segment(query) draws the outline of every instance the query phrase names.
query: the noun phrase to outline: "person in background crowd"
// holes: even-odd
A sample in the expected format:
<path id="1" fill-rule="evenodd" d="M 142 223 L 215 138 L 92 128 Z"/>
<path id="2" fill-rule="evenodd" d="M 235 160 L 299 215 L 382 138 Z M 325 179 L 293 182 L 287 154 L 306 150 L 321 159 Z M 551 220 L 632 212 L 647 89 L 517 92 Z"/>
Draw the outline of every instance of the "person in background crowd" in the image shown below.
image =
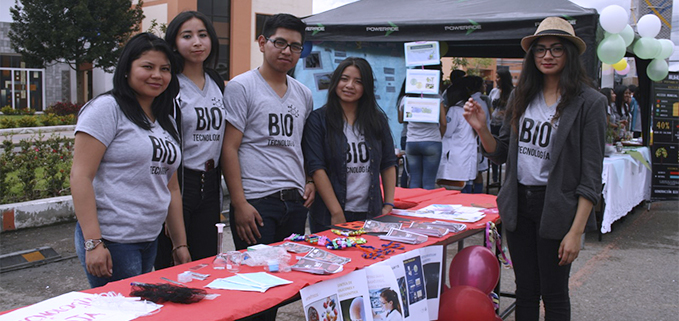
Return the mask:
<path id="1" fill-rule="evenodd" d="M 627 131 L 629 130 L 629 125 L 631 118 L 629 102 L 631 98 L 631 92 L 626 85 L 616 85 L 614 88 L 614 92 L 616 95 L 615 100 L 616 108 L 613 110 L 616 114 L 616 120 L 618 124 L 618 132 L 619 138 L 624 139 Z"/>
<path id="2" fill-rule="evenodd" d="M 639 87 L 635 85 L 630 85 L 628 89 L 631 91 L 632 95 L 629 102 L 632 119 L 629 130 L 633 132 L 633 137 L 636 138 L 641 137 L 642 127 L 642 119 L 641 114 L 642 114 L 640 106 L 636 98 L 639 94 Z"/>
<path id="3" fill-rule="evenodd" d="M 231 196 L 229 219 L 236 249 L 244 249 L 249 245 L 261 243 L 266 244 L 277 242 L 294 233 L 303 234 L 309 206 L 314 200 L 315 189 L 313 180 L 306 179 L 301 142 L 305 122 L 314 107 L 310 90 L 286 73 L 296 65 L 303 49 L 305 24 L 301 19 L 288 14 L 277 14 L 268 18 L 257 41 L 264 58 L 260 67 L 235 77 L 226 86 L 224 96 L 227 122 L 221 160 L 225 180 Z"/>
<path id="4" fill-rule="evenodd" d="M 209 19 L 201 13 L 194 11 L 186 11 L 177 15 L 168 25 L 165 40 L 175 52 L 179 67 L 178 79 L 180 88 L 178 102 L 179 110 L 177 114 L 181 139 L 182 160 L 178 175 L 182 197 L 184 222 L 188 245 L 191 250 L 192 261 L 217 255 L 217 233 L 215 224 L 220 222 L 221 203 L 223 196 L 221 189 L 220 157 L 225 125 L 224 118 L 223 92 L 224 82 L 214 69 L 217 61 L 219 45 L 215 30 Z M 159 238 L 155 269 L 161 269 L 171 266 L 171 242 L 162 231 Z"/>
<path id="5" fill-rule="evenodd" d="M 615 103 L 616 95 L 612 88 L 606 87 L 599 90 L 607 98 L 608 104 L 606 107 L 608 129 L 617 130 L 618 126 L 617 118 L 617 114 L 615 111 L 616 107 Z"/>
<path id="6" fill-rule="evenodd" d="M 491 102 L 490 98 L 482 93 L 485 86 L 482 78 L 477 76 L 467 76 L 465 83 L 467 90 L 471 97 L 481 105 L 486 114 L 487 124 L 490 129 L 490 110 Z M 476 177 L 462 192 L 475 193 L 483 193 L 483 172 L 488 171 L 488 161 L 482 154 L 479 142 L 475 135 L 475 140 L 477 140 L 477 167 L 478 173 Z M 467 126 L 466 122 L 464 122 Z"/>
<path id="7" fill-rule="evenodd" d="M 507 69 L 501 69 L 497 71 L 496 78 L 497 87 L 492 90 L 489 96 L 491 100 L 491 108 L 492 112 L 491 117 L 490 130 L 492 134 L 497 136 L 504 121 L 506 110 L 506 106 L 510 95 L 514 88 L 510 71 Z M 494 183 L 498 182 L 498 165 L 494 163 L 491 164 L 492 178 Z"/>
<path id="8" fill-rule="evenodd" d="M 593 89 L 579 57 L 587 49 L 584 41 L 576 36 L 571 23 L 559 17 L 548 17 L 541 22 L 534 35 L 523 37 L 521 44 L 526 53 L 519 82 L 509 101 L 505 120 L 498 136 L 493 136 L 485 125 L 485 115 L 479 104 L 472 99 L 466 103 L 464 116 L 480 137 L 485 154 L 494 162 L 507 163 L 506 178 L 497 198 L 499 212 L 505 229 L 516 278 L 516 320 L 539 320 L 540 300 L 544 302 L 545 320 L 570 320 L 569 274 L 572 262 L 578 257 L 583 232 L 597 228 L 593 209 L 601 194 L 601 180 L 606 123 L 605 108 L 607 103 L 605 97 Z"/>
<path id="9" fill-rule="evenodd" d="M 340 63 L 332 75 L 326 104 L 311 113 L 305 125 L 303 147 L 307 171 L 315 182 L 317 194 L 309 212 L 309 225 L 312 233 L 323 231 L 334 225 L 350 221 L 361 221 L 391 212 L 393 208 L 394 193 L 396 182 L 396 158 L 393 147 L 393 141 L 386 114 L 378 105 L 374 93 L 374 76 L 370 64 L 363 58 L 349 57 Z M 380 188 L 380 175 L 384 192 Z"/>
<path id="10" fill-rule="evenodd" d="M 463 107 L 465 103 L 470 96 L 468 88 L 466 84 L 469 78 L 465 77 L 460 81 L 454 83 L 447 91 L 448 97 L 448 101 L 455 103 L 446 109 L 446 121 L 447 125 L 442 142 L 442 152 L 440 164 L 437 173 L 437 184 L 447 188 L 461 190 L 465 193 L 472 193 L 471 188 L 467 183 L 475 179 L 478 173 L 477 150 L 477 146 L 475 134 L 472 128 L 465 120 L 463 116 Z"/>
<path id="11" fill-rule="evenodd" d="M 402 126 L 400 145 L 401 154 L 399 156 L 405 156 L 406 145 L 407 137 L 407 122 L 404 122 L 402 118 L 399 118 L 398 121 Z M 409 187 L 409 176 L 407 168 L 407 158 L 403 157 L 403 169 L 400 178 L 399 183 L 400 187 L 407 188 Z M 406 96 L 405 89 L 405 84 L 406 80 L 404 79 L 397 101 L 396 105 L 398 109 L 404 96 Z"/>
<path id="12" fill-rule="evenodd" d="M 75 131 L 74 157 L 71 172 L 71 182 L 73 201 L 77 222 L 74 235 L 76 251 L 92 287 L 103 286 L 109 282 L 127 278 L 152 271 L 157 249 L 157 237 L 166 221 L 174 250 L 172 252 L 175 263 L 185 263 L 190 261 L 182 215 L 182 203 L 176 171 L 181 160 L 180 139 L 172 118 L 173 100 L 180 88 L 176 76 L 178 67 L 173 58 L 172 51 L 165 41 L 150 33 L 140 33 L 131 38 L 123 49 L 113 76 L 113 90 L 93 99 L 81 109 Z"/>
<path id="13" fill-rule="evenodd" d="M 409 177 L 410 175 L 409 187 L 414 188 L 435 189 L 436 174 L 441 158 L 441 138 L 446 129 L 445 112 L 443 103 L 441 103 L 439 108 L 439 123 L 407 122 L 406 155 L 406 160 Z M 401 99 L 398 111 L 399 122 L 404 122 L 404 111 L 405 99 Z M 441 99 L 441 95 L 424 95 L 425 98 L 436 98 Z M 440 65 L 433 68 L 440 68 Z M 432 68 L 432 66 L 426 66 L 425 67 Z"/>

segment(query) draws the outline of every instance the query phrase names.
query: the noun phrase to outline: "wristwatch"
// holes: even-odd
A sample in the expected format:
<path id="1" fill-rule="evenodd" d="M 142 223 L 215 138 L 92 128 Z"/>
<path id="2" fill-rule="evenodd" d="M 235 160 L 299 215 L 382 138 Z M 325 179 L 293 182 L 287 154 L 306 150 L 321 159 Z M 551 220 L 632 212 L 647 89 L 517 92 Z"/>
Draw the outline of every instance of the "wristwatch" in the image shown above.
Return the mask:
<path id="1" fill-rule="evenodd" d="M 95 249 L 99 244 L 103 243 L 103 240 L 101 239 L 89 239 L 85 241 L 84 246 L 86 251 L 91 251 Z"/>

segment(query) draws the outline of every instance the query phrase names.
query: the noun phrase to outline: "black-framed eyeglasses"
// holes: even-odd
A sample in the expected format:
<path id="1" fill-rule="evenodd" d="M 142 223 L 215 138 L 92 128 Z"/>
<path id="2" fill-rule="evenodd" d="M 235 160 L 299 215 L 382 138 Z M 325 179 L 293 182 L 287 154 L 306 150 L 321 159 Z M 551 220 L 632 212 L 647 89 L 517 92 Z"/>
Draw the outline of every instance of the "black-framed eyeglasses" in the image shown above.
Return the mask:
<path id="1" fill-rule="evenodd" d="M 274 39 L 266 38 L 266 40 L 272 42 L 275 48 L 279 49 L 283 51 L 284 50 L 288 47 L 290 47 L 292 53 L 301 53 L 303 49 L 303 45 L 298 43 L 290 43 L 290 44 L 285 40 L 280 38 Z"/>
<path id="2" fill-rule="evenodd" d="M 564 54 L 565 50 L 565 48 L 561 45 L 557 45 L 549 48 L 543 46 L 539 46 L 533 47 L 533 53 L 536 57 L 541 58 L 545 57 L 545 56 L 548 50 L 552 56 L 552 57 L 556 58 L 560 57 Z"/>

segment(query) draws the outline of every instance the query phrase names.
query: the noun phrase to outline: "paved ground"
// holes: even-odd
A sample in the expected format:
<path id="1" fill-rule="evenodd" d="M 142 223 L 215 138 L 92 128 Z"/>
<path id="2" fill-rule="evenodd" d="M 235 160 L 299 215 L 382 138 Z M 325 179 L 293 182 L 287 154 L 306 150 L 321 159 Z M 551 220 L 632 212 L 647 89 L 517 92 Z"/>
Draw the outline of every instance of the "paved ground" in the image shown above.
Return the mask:
<path id="1" fill-rule="evenodd" d="M 656 202 L 651 205 L 651 210 L 647 211 L 645 206 L 638 207 L 623 220 L 615 223 L 612 232 L 604 235 L 602 243 L 598 241 L 595 234 L 587 235 L 584 249 L 573 267 L 570 285 L 574 320 L 677 320 L 679 313 L 679 208 L 677 202 Z M 88 287 L 85 277 L 73 250 L 73 222 L 52 226 L 4 233 L 0 234 L 0 254 L 46 246 L 54 248 L 65 259 L 54 263 L 0 274 L 0 311 L 28 305 L 70 291 L 82 290 Z M 279 310 L 278 320 L 303 320 L 303 311 L 299 302 L 287 306 Z M 502 270 L 502 288 L 509 291 L 513 290 L 513 270 Z M 467 241 L 465 245 L 482 244 L 481 236 L 474 236 Z M 232 249 L 231 235 L 226 235 L 225 249 Z M 457 246 L 449 246 L 448 258 L 452 258 L 456 252 Z M 502 309 L 511 303 L 512 299 L 505 298 L 501 299 Z M 505 320 L 514 320 L 512 315 Z"/>

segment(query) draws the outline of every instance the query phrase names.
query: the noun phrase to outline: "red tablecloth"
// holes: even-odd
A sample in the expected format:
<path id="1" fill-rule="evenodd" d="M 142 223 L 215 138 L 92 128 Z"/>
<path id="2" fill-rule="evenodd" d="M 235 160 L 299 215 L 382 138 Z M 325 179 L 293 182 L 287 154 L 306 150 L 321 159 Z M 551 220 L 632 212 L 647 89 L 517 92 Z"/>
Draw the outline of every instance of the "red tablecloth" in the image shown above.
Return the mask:
<path id="1" fill-rule="evenodd" d="M 377 260 L 361 258 L 362 251 L 353 247 L 340 251 L 332 251 L 336 254 L 351 258 L 351 262 L 345 264 L 343 271 L 332 275 L 316 275 L 300 272 L 278 273 L 277 276 L 294 282 L 288 285 L 271 288 L 264 293 L 239 291 L 207 289 L 208 293 L 217 293 L 221 295 L 214 300 L 204 300 L 188 305 L 172 303 L 165 303 L 160 312 L 156 314 L 140 318 L 140 320 L 234 320 L 246 317 L 278 305 L 297 296 L 299 290 L 308 285 L 344 275 L 377 262 Z M 483 194 L 461 194 L 456 191 L 448 191 L 444 189 L 430 190 L 397 188 L 396 195 L 398 200 L 413 202 L 419 204 L 415 208 L 419 208 L 432 204 L 460 204 L 468 206 L 472 204 L 495 204 L 495 196 Z M 166 283 L 161 277 L 176 280 L 178 274 L 201 263 L 212 263 L 212 258 L 200 260 L 127 279 L 110 283 L 102 287 L 82 291 L 88 293 L 100 293 L 113 291 L 129 296 L 131 282 L 156 283 Z M 194 280 L 186 285 L 190 287 L 203 287 L 217 278 L 229 277 L 234 274 L 223 270 L 215 270 L 209 265 L 195 272 L 211 275 L 206 281 Z M 430 237 L 427 242 L 416 245 L 404 245 L 407 251 L 438 243 L 448 238 L 455 238 L 453 233 L 440 238 Z M 485 218 L 479 222 L 468 224 L 468 229 L 482 229 L 486 221 L 497 221 L 497 214 L 488 214 Z M 371 235 L 364 235 L 370 245 L 376 246 L 386 243 Z M 262 267 L 241 266 L 241 273 L 258 272 L 263 271 Z M 319 233 L 331 238 L 338 237 L 329 231 Z M 405 251 L 397 251 L 397 255 Z"/>

